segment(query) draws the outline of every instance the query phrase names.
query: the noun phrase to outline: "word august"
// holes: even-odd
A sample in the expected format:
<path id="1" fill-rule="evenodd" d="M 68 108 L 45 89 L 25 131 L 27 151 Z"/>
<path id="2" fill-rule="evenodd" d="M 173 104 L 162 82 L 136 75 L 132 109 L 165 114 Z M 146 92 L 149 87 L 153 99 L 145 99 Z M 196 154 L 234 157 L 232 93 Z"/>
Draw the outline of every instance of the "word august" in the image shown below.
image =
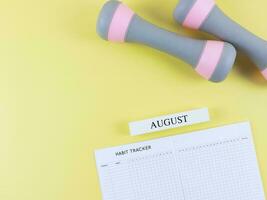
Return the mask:
<path id="1" fill-rule="evenodd" d="M 181 116 L 180 116 L 169 118 L 164 119 L 155 121 L 156 122 L 152 122 L 151 126 L 151 130 L 163 127 L 165 126 L 166 127 L 173 125 L 175 125 L 185 123 L 187 122 L 188 115 L 183 115 Z"/>
<path id="2" fill-rule="evenodd" d="M 136 153 L 144 151 L 147 151 L 152 149 L 150 145 L 146 146 L 136 148 L 133 148 L 128 150 L 118 151 L 120 152 L 115 152 L 116 157 L 117 156 L 121 156 L 131 153 Z"/>

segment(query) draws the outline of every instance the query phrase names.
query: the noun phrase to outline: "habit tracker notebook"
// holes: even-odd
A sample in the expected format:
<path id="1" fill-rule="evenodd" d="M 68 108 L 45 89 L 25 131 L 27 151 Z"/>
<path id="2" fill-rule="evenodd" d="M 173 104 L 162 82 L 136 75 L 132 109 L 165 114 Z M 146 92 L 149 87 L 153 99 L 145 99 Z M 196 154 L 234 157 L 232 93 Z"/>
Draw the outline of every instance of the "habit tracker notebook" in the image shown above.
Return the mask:
<path id="1" fill-rule="evenodd" d="M 263 186 L 259 171 L 257 160 L 249 123 L 238 124 L 181 135 L 132 144 L 95 151 L 97 167 L 99 175 L 102 193 L 104 200 L 265 200 Z"/>

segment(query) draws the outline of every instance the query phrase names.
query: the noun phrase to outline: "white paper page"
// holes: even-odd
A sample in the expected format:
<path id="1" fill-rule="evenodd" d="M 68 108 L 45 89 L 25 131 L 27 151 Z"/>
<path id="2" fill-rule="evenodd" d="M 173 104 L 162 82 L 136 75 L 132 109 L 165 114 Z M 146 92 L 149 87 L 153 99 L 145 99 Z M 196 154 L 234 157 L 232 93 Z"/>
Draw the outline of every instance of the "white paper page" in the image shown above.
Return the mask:
<path id="1" fill-rule="evenodd" d="M 181 135 L 169 137 L 138 143 L 120 146 L 96 151 L 95 153 L 97 166 L 103 198 L 105 200 L 238 200 L 265 200 L 262 182 L 260 175 L 254 146 L 249 123 L 241 123 L 228 126 Z"/>

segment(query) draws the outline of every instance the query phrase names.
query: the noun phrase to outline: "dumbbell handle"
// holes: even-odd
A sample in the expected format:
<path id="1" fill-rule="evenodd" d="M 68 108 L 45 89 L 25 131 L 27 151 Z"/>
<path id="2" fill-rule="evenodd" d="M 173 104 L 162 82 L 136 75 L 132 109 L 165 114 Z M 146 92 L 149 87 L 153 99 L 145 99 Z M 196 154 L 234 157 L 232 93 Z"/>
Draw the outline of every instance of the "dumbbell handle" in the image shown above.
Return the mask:
<path id="1" fill-rule="evenodd" d="M 232 20 L 222 12 L 218 6 L 216 5 L 214 0 L 180 0 L 180 2 L 176 8 L 174 14 L 175 19 L 184 25 L 183 26 L 204 31 L 216 36 L 225 41 L 232 43 L 236 47 L 248 55 L 257 66 L 265 77 L 267 80 L 267 42 L 253 34 Z"/>
<path id="2" fill-rule="evenodd" d="M 266 41 L 258 37 L 247 30 L 232 20 L 227 16 L 216 6 L 212 9 L 212 17 L 208 17 L 199 30 L 202 30 L 217 36 L 222 39 L 231 43 L 248 55 L 252 58 L 255 63 L 260 69 L 262 72 L 267 66 L 267 45 Z"/>
<path id="3" fill-rule="evenodd" d="M 182 59 L 194 67 L 197 65 L 200 56 L 202 52 L 205 45 L 205 41 L 192 39 L 191 38 L 183 37 L 171 32 L 167 31 L 152 24 L 143 19 L 139 16 L 135 15 L 132 20 L 127 33 L 126 40 L 128 42 L 133 42 L 137 43 L 144 44 Z"/>

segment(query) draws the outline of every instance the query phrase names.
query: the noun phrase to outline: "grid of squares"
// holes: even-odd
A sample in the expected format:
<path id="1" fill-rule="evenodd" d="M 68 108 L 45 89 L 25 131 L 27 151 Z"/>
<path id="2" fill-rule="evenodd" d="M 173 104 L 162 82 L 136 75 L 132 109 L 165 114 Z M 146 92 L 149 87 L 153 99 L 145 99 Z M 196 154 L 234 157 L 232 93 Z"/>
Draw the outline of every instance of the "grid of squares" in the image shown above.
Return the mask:
<path id="1" fill-rule="evenodd" d="M 255 163 L 255 157 L 251 153 L 253 150 L 247 138 L 240 138 L 196 147 L 187 149 L 179 150 L 176 155 L 179 162 L 179 168 L 181 175 L 186 200 L 213 200 L 217 199 L 230 200 L 265 200 L 260 189 L 263 186 L 259 185 L 260 181 L 255 177 L 259 177 L 257 165 Z"/>
<path id="2" fill-rule="evenodd" d="M 227 200 L 265 200 L 264 195 L 262 192 L 259 177 L 260 177 L 255 160 L 256 159 L 251 142 L 248 138 L 238 138 L 230 140 L 223 141 L 180 149 L 174 147 L 174 151 L 156 154 L 123 161 L 102 166 L 103 173 L 101 178 L 104 200 L 184 200 L 216 200 L 220 199 Z"/>

